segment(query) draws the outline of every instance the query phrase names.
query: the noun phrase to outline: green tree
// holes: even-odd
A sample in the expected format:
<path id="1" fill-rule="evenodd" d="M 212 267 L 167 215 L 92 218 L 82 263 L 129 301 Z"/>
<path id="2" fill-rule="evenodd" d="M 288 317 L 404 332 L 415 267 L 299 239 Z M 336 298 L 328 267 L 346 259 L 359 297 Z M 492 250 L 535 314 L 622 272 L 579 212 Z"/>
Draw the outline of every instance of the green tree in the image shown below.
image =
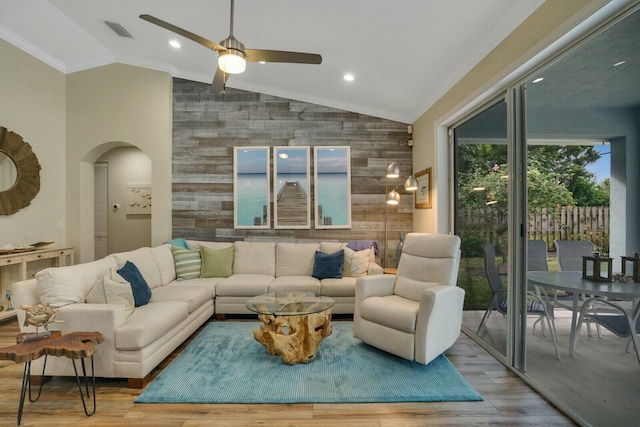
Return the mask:
<path id="1" fill-rule="evenodd" d="M 564 192 L 559 190 L 558 185 L 563 186 L 572 197 L 567 205 L 584 206 L 609 206 L 609 183 L 596 184 L 594 175 L 587 170 L 586 166 L 597 161 L 601 156 L 595 148 L 588 146 L 541 145 L 528 147 L 528 156 L 529 202 L 531 208 L 543 207 L 550 208 L 558 201 L 569 200 Z M 484 175 L 490 182 L 485 183 L 488 190 L 483 196 L 494 195 L 499 203 L 501 197 L 505 199 L 496 186 L 495 176 L 491 179 L 488 172 L 497 166 L 502 172 L 500 176 L 504 176 L 506 170 L 504 166 L 507 162 L 507 146 L 495 144 L 470 144 L 458 146 L 458 162 L 460 173 L 460 190 L 467 182 L 471 187 L 478 186 Z M 475 195 L 476 200 L 481 196 Z"/>
<path id="2" fill-rule="evenodd" d="M 484 208 L 489 206 L 500 214 L 506 214 L 508 208 L 507 204 L 508 196 L 508 169 L 506 164 L 499 165 L 495 164 L 486 172 L 476 170 L 466 175 L 459 180 L 460 184 L 458 198 L 461 206 L 477 209 Z M 544 208 L 552 212 L 559 206 L 569 206 L 574 205 L 574 200 L 569 190 L 565 187 L 553 176 L 534 167 L 529 167 L 527 172 L 528 198 L 528 205 L 530 210 Z"/>

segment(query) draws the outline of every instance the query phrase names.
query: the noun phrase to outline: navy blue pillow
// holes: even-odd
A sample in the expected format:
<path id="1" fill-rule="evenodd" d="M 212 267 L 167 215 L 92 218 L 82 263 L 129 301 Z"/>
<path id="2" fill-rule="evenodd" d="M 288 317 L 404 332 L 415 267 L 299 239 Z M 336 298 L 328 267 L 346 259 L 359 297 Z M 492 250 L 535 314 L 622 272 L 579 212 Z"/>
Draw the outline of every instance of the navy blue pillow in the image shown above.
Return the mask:
<path id="1" fill-rule="evenodd" d="M 342 272 L 344 260 L 344 250 L 340 250 L 340 251 L 330 254 L 318 251 L 315 252 L 315 258 L 312 276 L 317 279 L 334 278 L 342 278 Z"/>
<path id="2" fill-rule="evenodd" d="M 146 281 L 139 270 L 136 265 L 129 261 L 128 260 L 123 267 L 117 271 L 123 278 L 131 284 L 132 291 L 135 303 L 135 307 L 139 307 L 147 304 L 152 296 L 152 292 Z"/>

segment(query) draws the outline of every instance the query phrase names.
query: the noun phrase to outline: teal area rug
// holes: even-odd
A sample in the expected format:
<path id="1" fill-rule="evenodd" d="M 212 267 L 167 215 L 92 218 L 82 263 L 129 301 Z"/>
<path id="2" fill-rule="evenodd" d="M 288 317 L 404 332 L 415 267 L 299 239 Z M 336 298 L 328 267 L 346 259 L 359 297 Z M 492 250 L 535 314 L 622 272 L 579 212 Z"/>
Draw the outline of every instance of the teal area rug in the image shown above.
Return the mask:
<path id="1" fill-rule="evenodd" d="M 139 403 L 327 403 L 384 402 L 472 401 L 483 400 L 443 354 L 427 365 L 423 365 L 402 359 L 369 346 L 354 338 L 352 322 L 333 322 L 333 333 L 322 342 L 314 361 L 308 364 L 287 365 L 277 356 L 270 356 L 264 347 L 253 339 L 252 329 L 260 329 L 257 322 L 210 322 L 185 349 L 135 400 Z"/>

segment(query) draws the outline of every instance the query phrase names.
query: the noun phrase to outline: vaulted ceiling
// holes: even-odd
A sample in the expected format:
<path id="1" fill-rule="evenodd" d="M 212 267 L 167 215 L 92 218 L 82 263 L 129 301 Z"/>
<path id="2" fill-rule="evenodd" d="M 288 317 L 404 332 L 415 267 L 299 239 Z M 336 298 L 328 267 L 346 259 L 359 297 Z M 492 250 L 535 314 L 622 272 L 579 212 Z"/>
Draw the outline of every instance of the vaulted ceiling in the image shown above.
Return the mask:
<path id="1" fill-rule="evenodd" d="M 409 123 L 413 122 L 537 8 L 543 0 L 255 0 L 237 0 L 235 7 L 234 35 L 249 48 L 283 50 L 317 53 L 324 57 L 321 65 L 249 63 L 245 73 L 232 76 L 227 84 L 231 87 L 295 99 Z M 229 35 L 230 0 L 1 0 L 0 5 L 0 37 L 64 73 L 71 73 L 116 62 L 165 71 L 176 77 L 210 83 L 216 68 L 217 54 L 203 46 L 139 19 L 139 14 L 149 14 L 218 43 Z M 132 38 L 119 37 L 104 21 L 117 23 L 129 32 Z M 174 38 L 182 45 L 178 50 L 168 44 Z M 342 76 L 347 73 L 354 75 L 354 81 L 345 81 Z"/>

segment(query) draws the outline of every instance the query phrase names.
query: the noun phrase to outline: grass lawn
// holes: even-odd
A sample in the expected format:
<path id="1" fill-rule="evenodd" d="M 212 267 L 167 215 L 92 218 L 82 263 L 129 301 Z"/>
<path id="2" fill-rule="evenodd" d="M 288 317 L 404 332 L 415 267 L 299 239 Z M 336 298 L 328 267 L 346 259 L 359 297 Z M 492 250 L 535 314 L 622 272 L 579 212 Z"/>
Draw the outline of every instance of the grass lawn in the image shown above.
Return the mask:
<path id="1" fill-rule="evenodd" d="M 487 279 L 484 272 L 484 260 L 480 257 L 461 258 L 458 279 L 458 285 L 465 290 L 465 295 L 464 310 L 483 310 L 487 308 L 493 295 Z M 506 265 L 500 257 L 498 257 L 498 268 L 504 285 L 507 285 Z M 559 270 L 556 256 L 548 256 L 547 259 L 550 271 L 555 271 Z"/>

